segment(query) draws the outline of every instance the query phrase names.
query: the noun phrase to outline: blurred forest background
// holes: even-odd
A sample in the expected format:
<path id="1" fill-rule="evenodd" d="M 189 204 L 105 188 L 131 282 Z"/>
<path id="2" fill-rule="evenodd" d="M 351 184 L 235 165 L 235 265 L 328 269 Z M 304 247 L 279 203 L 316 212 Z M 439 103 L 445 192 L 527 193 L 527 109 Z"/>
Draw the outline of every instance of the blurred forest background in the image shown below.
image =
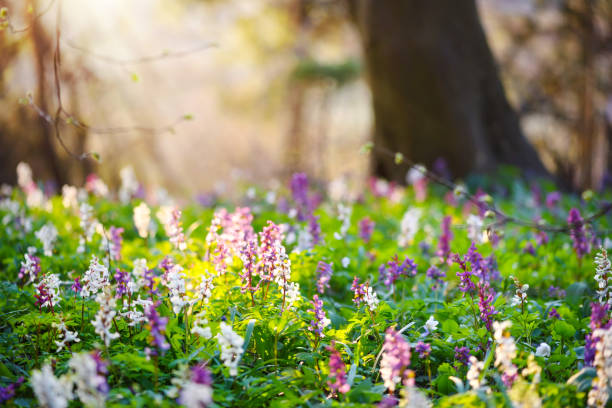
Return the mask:
<path id="1" fill-rule="evenodd" d="M 112 185 L 119 180 L 119 169 L 130 164 L 144 185 L 160 185 L 175 193 L 221 190 L 238 179 L 265 184 L 300 169 L 323 181 L 348 176 L 362 181 L 369 172 L 400 180 L 404 176 L 389 169 L 392 158 L 375 157 L 372 163 L 358 149 L 370 139 L 431 167 L 437 156 L 444 156 L 452 173 L 461 176 L 469 171 L 486 169 L 497 160 L 540 171 L 537 156 L 532 159 L 522 134 L 535 149 L 546 170 L 574 188 L 600 188 L 610 181 L 612 133 L 612 0 L 457 0 L 381 2 L 353 0 L 0 0 L 0 115 L 0 182 L 14 183 L 17 162 L 29 161 L 37 178 L 81 185 L 89 173 L 96 172 Z M 75 158 L 94 151 L 102 160 Z M 494 58 L 488 61 L 487 41 Z"/>

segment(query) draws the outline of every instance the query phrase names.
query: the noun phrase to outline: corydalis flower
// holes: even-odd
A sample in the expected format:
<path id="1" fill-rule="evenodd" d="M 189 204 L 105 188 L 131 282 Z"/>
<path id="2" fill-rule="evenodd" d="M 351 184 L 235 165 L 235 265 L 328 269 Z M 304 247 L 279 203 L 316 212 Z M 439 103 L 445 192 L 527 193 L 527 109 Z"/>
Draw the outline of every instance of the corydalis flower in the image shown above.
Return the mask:
<path id="1" fill-rule="evenodd" d="M 450 216 L 445 216 L 442 221 L 442 233 L 439 240 L 438 247 L 438 255 L 444 263 L 448 259 L 451 253 L 450 247 L 450 243 L 453 237 L 451 229 L 452 217 Z"/>
<path id="2" fill-rule="evenodd" d="M 595 358 L 594 359 L 594 366 L 598 375 L 592 380 L 592 388 L 588 394 L 588 405 L 591 407 L 605 407 L 609 398 L 608 388 L 612 385 L 612 328 L 598 329 L 594 331 L 593 335 L 597 338 Z"/>
<path id="3" fill-rule="evenodd" d="M 351 287 L 351 289 L 354 293 L 353 301 L 358 308 L 362 303 L 366 303 L 370 311 L 373 312 L 377 307 L 379 302 L 377 294 L 369 284 L 369 282 L 365 282 L 364 284 L 359 284 L 359 278 L 355 277 Z"/>
<path id="4" fill-rule="evenodd" d="M 481 243 L 483 242 L 483 227 L 484 223 L 482 218 L 474 214 L 470 214 L 466 221 L 467 227 L 468 237 L 472 242 Z"/>
<path id="5" fill-rule="evenodd" d="M 37 300 L 36 304 L 39 308 L 46 307 L 50 308 L 53 313 L 54 311 L 54 307 L 60 302 L 61 298 L 59 294 L 60 281 L 58 274 L 45 274 L 36 288 L 36 292 L 35 296 Z"/>
<path id="6" fill-rule="evenodd" d="M 45 256 L 52 256 L 53 248 L 58 236 L 58 232 L 54 225 L 50 223 L 47 223 L 39 230 L 35 234 L 38 240 L 42 243 L 43 247 L 43 252 Z"/>
<path id="7" fill-rule="evenodd" d="M 58 337 L 61 337 L 61 340 L 56 340 L 55 343 L 58 348 L 57 348 L 56 352 L 58 353 L 67 346 L 67 343 L 80 342 L 80 340 L 77 335 L 76 331 L 70 331 L 67 327 L 64 321 L 60 321 L 60 323 L 54 323 L 52 324 L 54 328 L 58 329 L 59 333 Z"/>
<path id="8" fill-rule="evenodd" d="M 187 248 L 186 244 L 181 221 L 181 212 L 178 208 L 174 208 L 167 206 L 161 207 L 156 214 L 158 218 L 161 222 L 170 241 L 178 250 L 183 251 Z"/>
<path id="9" fill-rule="evenodd" d="M 329 369 L 330 373 L 329 376 L 332 381 L 328 381 L 328 385 L 333 393 L 339 392 L 345 394 L 350 390 L 350 386 L 347 381 L 344 361 L 343 363 L 340 353 L 336 350 L 334 346 L 334 341 L 333 343 L 325 348 L 330 352 Z"/>
<path id="10" fill-rule="evenodd" d="M 16 393 L 17 388 L 19 388 L 24 381 L 24 377 L 20 377 L 20 378 L 5 387 L 0 387 L 0 403 L 5 403 L 14 397 Z"/>
<path id="11" fill-rule="evenodd" d="M 506 387 L 511 387 L 518 375 L 518 370 L 512 361 L 516 357 L 517 351 L 514 339 L 510 334 L 509 329 L 512 325 L 510 321 L 506 321 L 502 323 L 498 322 L 493 322 L 494 338 L 497 345 L 495 352 L 495 367 L 497 367 L 502 374 L 502 381 Z"/>
<path id="12" fill-rule="evenodd" d="M 79 240 L 79 247 L 77 248 L 77 252 L 81 253 L 85 252 L 85 247 L 86 243 L 91 241 L 97 225 L 96 219 L 94 218 L 93 211 L 93 207 L 84 201 L 79 207 L 80 226 L 82 231 L 82 235 Z"/>
<path id="13" fill-rule="evenodd" d="M 454 357 L 455 359 L 464 364 L 467 365 L 469 360 L 470 355 L 470 351 L 468 347 L 463 346 L 461 347 L 457 347 L 457 345 L 454 349 L 455 354 Z"/>
<path id="14" fill-rule="evenodd" d="M 138 192 L 140 186 L 133 170 L 132 166 L 126 166 L 120 170 L 121 185 L 118 193 L 119 199 L 123 204 L 127 204 Z"/>
<path id="15" fill-rule="evenodd" d="M 481 380 L 481 374 L 484 368 L 484 362 L 480 361 L 474 356 L 469 356 L 469 368 L 467 374 L 467 379 L 469 384 L 472 389 L 476 390 L 480 388 L 487 383 L 485 380 Z"/>
<path id="16" fill-rule="evenodd" d="M 68 401 L 72 399 L 72 383 L 64 377 L 58 379 L 54 374 L 50 364 L 46 364 L 39 370 L 33 370 L 30 380 L 31 385 L 38 402 L 41 407 L 56 408 L 66 408 L 68 405 Z"/>
<path id="17" fill-rule="evenodd" d="M 232 330 L 231 326 L 222 321 L 220 324 L 220 333 L 217 334 L 217 340 L 218 340 L 221 352 L 221 359 L 230 371 L 230 376 L 236 376 L 238 373 L 238 364 L 244 351 L 243 347 L 244 343 L 244 339 Z"/>
<path id="18" fill-rule="evenodd" d="M 573 241 L 573 247 L 575 251 L 578 258 L 582 258 L 589 250 L 589 246 L 585 234 L 584 222 L 578 209 L 572 208 L 569 212 L 567 222 L 570 227 L 570 235 Z"/>
<path id="19" fill-rule="evenodd" d="M 412 277 L 416 276 L 417 270 L 417 266 L 415 262 L 408 257 L 400 264 L 397 254 L 393 259 L 387 262 L 387 264 L 382 264 L 379 268 L 379 272 L 380 278 L 387 287 L 391 287 L 400 276 L 405 276 Z"/>
<path id="20" fill-rule="evenodd" d="M 317 284 L 317 289 L 320 294 L 324 293 L 325 289 L 330 287 L 329 282 L 332 276 L 333 271 L 332 270 L 332 263 L 329 264 L 319 260 L 317 267 L 317 273 L 318 277 Z"/>
<path id="21" fill-rule="evenodd" d="M 591 305 L 591 311 L 590 326 L 591 332 L 586 335 L 585 341 L 584 360 L 586 365 L 592 365 L 595 355 L 595 349 L 598 339 L 595 333 L 598 329 L 610 327 L 612 324 L 609 319 L 609 313 L 610 305 L 593 302 Z"/>
<path id="22" fill-rule="evenodd" d="M 323 301 L 315 294 L 312 301 L 313 309 L 310 309 L 307 311 L 314 314 L 314 319 L 310 323 L 309 330 L 313 332 L 318 339 L 324 338 L 323 330 L 332 322 L 326 317 L 323 307 Z"/>
<path id="23" fill-rule="evenodd" d="M 148 206 L 143 202 L 134 208 L 133 218 L 134 224 L 137 230 L 140 237 L 145 238 L 148 236 L 149 231 L 149 227 L 151 220 L 151 212 Z"/>
<path id="24" fill-rule="evenodd" d="M 82 286 L 81 295 L 84 298 L 97 294 L 98 292 L 109 284 L 109 273 L 107 267 L 99 263 L 97 257 L 92 256 L 88 270 L 85 273 L 81 281 Z"/>
<path id="25" fill-rule="evenodd" d="M 368 217 L 364 217 L 364 218 L 360 220 L 358 225 L 359 229 L 359 237 L 367 244 L 370 240 L 375 227 L 375 222 Z"/>
<path id="26" fill-rule="evenodd" d="M 116 332 L 111 332 L 113 325 L 113 320 L 117 313 L 115 310 L 116 302 L 114 297 L 110 293 L 107 287 L 104 292 L 100 293 L 96 296 L 96 301 L 99 305 L 99 309 L 94 320 L 91 322 L 94 326 L 94 330 L 100 337 L 106 346 L 107 348 L 113 339 L 119 338 L 120 334 Z"/>
<path id="27" fill-rule="evenodd" d="M 110 235 L 110 255 L 112 259 L 116 260 L 120 260 L 121 256 L 122 240 L 123 242 L 122 234 L 125 230 L 122 228 L 118 228 L 111 226 L 109 231 Z"/>
<path id="28" fill-rule="evenodd" d="M 491 331 L 492 327 L 492 319 L 493 315 L 497 314 L 493 305 L 494 295 L 494 291 L 490 286 L 488 282 L 479 282 L 479 303 L 478 305 L 480 313 L 480 317 L 485 324 L 487 330 Z"/>
<path id="29" fill-rule="evenodd" d="M 405 385 L 412 372 L 409 368 L 411 356 L 410 346 L 399 333 L 391 327 L 387 329 L 384 342 L 382 349 L 382 357 L 380 365 L 380 374 L 384 382 L 385 387 L 391 392 L 395 391 L 397 385 L 403 380 Z"/>
<path id="30" fill-rule="evenodd" d="M 86 406 L 93 407 L 104 407 L 106 398 L 109 388 L 106 379 L 107 370 L 106 365 L 101 359 L 98 353 L 85 353 L 73 354 L 68 364 L 70 372 L 66 375 L 74 385 L 76 389 L 76 394 L 81 402 Z"/>
<path id="31" fill-rule="evenodd" d="M 436 290 L 442 286 L 444 282 L 443 278 L 446 276 L 444 272 L 440 271 L 436 266 L 431 266 L 426 272 L 427 279 L 428 278 L 433 280 L 432 289 L 432 290 Z"/>
<path id="32" fill-rule="evenodd" d="M 521 284 L 519 280 L 515 277 L 511 276 L 509 277 L 514 281 L 516 288 L 515 294 L 511 302 L 511 306 L 521 305 L 521 307 L 524 311 L 525 304 L 527 303 L 527 292 L 529 288 L 529 284 Z"/>
<path id="33" fill-rule="evenodd" d="M 40 260 L 37 256 L 30 254 L 24 254 L 25 262 L 21 261 L 21 268 L 18 276 L 20 280 L 27 277 L 27 283 L 33 282 L 37 279 L 40 272 L 41 271 Z"/>
<path id="34" fill-rule="evenodd" d="M 291 179 L 290 186 L 292 196 L 297 208 L 297 213 L 298 221 L 304 221 L 311 212 L 313 206 L 311 201 L 308 196 L 308 192 L 309 184 L 307 175 L 304 173 L 294 173 Z"/>
<path id="35" fill-rule="evenodd" d="M 204 367 L 198 365 L 192 368 L 190 381 L 184 384 L 180 394 L 179 402 L 187 408 L 204 408 L 212 403 L 213 390 L 211 386 L 212 384 L 212 377 L 209 371 Z"/>
<path id="36" fill-rule="evenodd" d="M 158 355 L 157 352 L 163 353 L 170 348 L 169 344 L 166 342 L 165 335 L 166 326 L 169 318 L 159 316 L 156 308 L 159 306 L 160 302 L 158 301 L 148 306 L 145 310 L 145 315 L 148 321 L 147 327 L 149 328 L 151 345 L 156 349 L 152 350 L 148 349 L 148 354 L 153 355 Z"/>
<path id="37" fill-rule="evenodd" d="M 411 243 L 419 229 L 419 221 L 422 213 L 421 209 L 417 208 L 410 208 L 403 216 L 400 225 L 400 234 L 398 238 L 398 244 L 400 247 L 404 247 Z"/>
<path id="38" fill-rule="evenodd" d="M 597 295 L 600 303 L 611 303 L 610 293 L 612 289 L 609 285 L 610 281 L 612 278 L 612 268 L 610 260 L 608 258 L 606 249 L 601 248 L 599 253 L 596 255 L 595 260 L 596 270 L 595 279 L 597 283 Z"/>
<path id="39" fill-rule="evenodd" d="M 416 344 L 415 349 L 415 351 L 419 353 L 419 356 L 422 360 L 424 358 L 428 358 L 431 352 L 431 346 L 428 344 L 421 341 L 420 341 Z"/>

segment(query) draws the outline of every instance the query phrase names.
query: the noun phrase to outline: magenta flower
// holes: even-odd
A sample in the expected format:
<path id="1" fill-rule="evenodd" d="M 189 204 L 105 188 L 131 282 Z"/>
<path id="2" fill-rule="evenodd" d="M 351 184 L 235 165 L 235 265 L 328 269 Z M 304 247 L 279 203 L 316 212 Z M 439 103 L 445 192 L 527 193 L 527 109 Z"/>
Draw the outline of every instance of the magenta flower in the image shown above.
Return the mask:
<path id="1" fill-rule="evenodd" d="M 400 265 L 398 257 L 396 254 L 392 259 L 385 264 L 380 265 L 379 270 L 380 278 L 387 287 L 391 287 L 397 280 L 401 276 L 414 277 L 417 273 L 417 266 L 415 262 L 407 257 L 405 259 Z"/>
<path id="2" fill-rule="evenodd" d="M 380 374 L 384 382 L 385 387 L 391 392 L 395 391 L 397 385 L 403 380 L 404 385 L 409 385 L 413 380 L 414 373 L 409 368 L 411 357 L 410 345 L 404 340 L 403 336 L 391 327 L 387 329 L 384 342 L 382 349 L 382 356 L 380 366 Z"/>
<path id="3" fill-rule="evenodd" d="M 360 220 L 358 224 L 359 232 L 359 236 L 366 244 L 369 243 L 375 227 L 375 222 L 368 217 L 364 217 L 364 218 Z"/>
<path id="4" fill-rule="evenodd" d="M 331 342 L 333 343 L 325 348 L 330 352 L 329 369 L 330 373 L 329 376 L 332 381 L 328 381 L 328 385 L 333 393 L 339 392 L 345 394 L 350 390 L 350 386 L 347 382 L 347 379 L 344 362 L 342 361 L 340 353 L 334 348 L 335 343 Z"/>
<path id="5" fill-rule="evenodd" d="M 470 352 L 469 348 L 464 346 L 460 347 L 455 347 L 454 350 L 455 354 L 454 356 L 455 360 L 456 360 L 462 363 L 467 366 L 469 362 Z"/>
<path id="6" fill-rule="evenodd" d="M 450 243 L 453 237 L 451 229 L 452 217 L 450 216 L 445 216 L 442 221 L 442 234 L 440 237 L 438 245 L 438 255 L 445 263 L 449 257 L 451 252 L 450 247 Z"/>
<path id="7" fill-rule="evenodd" d="M 575 251 L 578 258 L 582 258 L 589 250 L 589 246 L 585 235 L 584 222 L 582 218 L 578 209 L 572 208 L 569 212 L 568 216 L 567 221 L 570 227 L 570 235 L 573 241 L 573 247 Z"/>
<path id="8" fill-rule="evenodd" d="M 480 316 L 482 320 L 485 324 L 487 330 L 491 331 L 493 321 L 492 316 L 498 313 L 496 312 L 493 305 L 494 295 L 494 291 L 490 286 L 488 282 L 479 282 L 478 288 L 479 302 L 478 306 L 480 312 Z"/>

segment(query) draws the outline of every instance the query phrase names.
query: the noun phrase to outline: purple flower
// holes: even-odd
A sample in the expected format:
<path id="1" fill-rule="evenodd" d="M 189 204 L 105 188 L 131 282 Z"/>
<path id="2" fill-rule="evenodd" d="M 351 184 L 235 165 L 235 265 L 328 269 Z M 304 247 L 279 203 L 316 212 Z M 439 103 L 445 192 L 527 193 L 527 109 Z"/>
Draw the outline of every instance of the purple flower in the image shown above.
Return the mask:
<path id="1" fill-rule="evenodd" d="M 488 282 L 479 282 L 479 292 L 478 290 L 479 298 L 479 306 L 480 316 L 482 320 L 485 324 L 487 330 L 491 331 L 493 319 L 492 318 L 493 315 L 497 314 L 497 310 L 496 312 L 493 305 L 494 295 L 494 291 L 490 286 Z"/>
<path id="2" fill-rule="evenodd" d="M 116 273 L 114 274 L 114 278 L 117 283 L 116 294 L 117 297 L 120 297 L 127 293 L 127 288 L 130 281 L 129 275 L 126 271 L 122 271 L 118 268 L 116 268 Z"/>
<path id="3" fill-rule="evenodd" d="M 155 274 L 153 269 L 145 269 L 143 272 L 144 287 L 150 295 L 152 297 L 158 293 L 157 289 L 155 287 Z"/>
<path id="4" fill-rule="evenodd" d="M 205 385 L 212 385 L 212 376 L 209 370 L 205 366 L 201 365 L 197 365 L 191 368 L 191 381 L 198 384 Z"/>
<path id="5" fill-rule="evenodd" d="M 392 259 L 385 264 L 380 265 L 379 270 L 380 278 L 387 287 L 391 287 L 400 276 L 414 277 L 417 273 L 417 266 L 415 262 L 408 257 L 400 264 L 397 254 Z"/>
<path id="6" fill-rule="evenodd" d="M 359 307 L 359 306 L 364 299 L 365 293 L 366 295 L 367 285 L 363 284 L 359 284 L 359 277 L 355 276 L 352 284 L 351 289 L 354 293 L 354 297 L 353 300 L 357 307 Z"/>
<path id="7" fill-rule="evenodd" d="M 0 387 L 0 403 L 4 403 L 13 398 L 15 395 L 17 389 L 24 381 L 24 377 L 19 377 L 15 382 L 10 384 L 5 387 Z"/>
<path id="8" fill-rule="evenodd" d="M 298 221 L 302 221 L 306 220 L 307 216 L 311 210 L 309 201 L 308 196 L 308 192 L 309 184 L 307 175 L 304 173 L 295 173 L 292 177 L 290 183 L 290 187 L 292 195 L 293 200 L 296 204 L 298 213 L 297 217 Z"/>
<path id="9" fill-rule="evenodd" d="M 557 311 L 556 308 L 552 307 L 549 312 L 548 315 L 549 318 L 554 319 L 561 319 L 561 317 Z"/>
<path id="10" fill-rule="evenodd" d="M 572 208 L 569 212 L 568 216 L 567 221 L 570 227 L 570 235 L 573 241 L 573 247 L 575 251 L 578 258 L 582 258 L 588 251 L 589 253 L 588 243 L 585 235 L 584 222 L 582 218 L 578 209 Z"/>
<path id="11" fill-rule="evenodd" d="M 561 194 L 559 192 L 555 191 L 550 193 L 546 196 L 546 206 L 551 210 L 555 208 L 559 202 L 561 198 Z"/>
<path id="12" fill-rule="evenodd" d="M 111 258 L 115 260 L 120 260 L 121 256 L 122 240 L 123 242 L 122 234 L 125 230 L 122 228 L 117 228 L 111 225 L 110 230 L 111 243 L 110 250 Z"/>
<path id="13" fill-rule="evenodd" d="M 453 237 L 451 229 L 452 217 L 450 216 L 445 216 L 442 221 L 442 233 L 439 240 L 438 247 L 438 256 L 442 259 L 443 263 L 447 261 L 451 252 L 450 247 L 450 243 Z"/>
<path id="14" fill-rule="evenodd" d="M 150 355 L 155 355 L 159 352 L 163 353 L 170 348 L 165 338 L 165 332 L 168 318 L 164 317 L 160 317 L 156 309 L 160 305 L 160 301 L 157 301 L 147 308 L 145 312 L 148 322 L 147 326 L 150 332 L 151 345 L 156 349 L 152 350 L 149 350 Z"/>
<path id="15" fill-rule="evenodd" d="M 413 372 L 409 369 L 411 357 L 410 345 L 404 339 L 402 335 L 393 328 L 389 327 L 386 332 L 384 343 L 382 349 L 382 356 L 380 366 L 380 373 L 386 388 L 391 392 L 395 391 L 397 384 L 403 379 L 404 385 L 409 385 L 413 380 Z"/>
<path id="16" fill-rule="evenodd" d="M 434 282 L 432 286 L 432 290 L 437 290 L 444 283 L 443 278 L 446 276 L 444 272 L 440 271 L 436 266 L 432 266 L 427 270 L 426 274 L 427 278 L 432 279 Z"/>
<path id="17" fill-rule="evenodd" d="M 421 341 L 420 341 L 416 344 L 415 349 L 415 351 L 419 353 L 419 356 L 422 360 L 424 358 L 428 358 L 431 352 L 431 346 L 428 344 Z"/>
<path id="18" fill-rule="evenodd" d="M 462 363 L 467 366 L 469 362 L 470 352 L 469 348 L 464 346 L 460 347 L 456 347 L 454 348 L 455 354 L 454 358 Z"/>
<path id="19" fill-rule="evenodd" d="M 537 183 L 532 183 L 531 188 L 532 198 L 534 205 L 538 207 L 541 206 L 542 200 L 542 191 L 540 187 Z"/>
<path id="20" fill-rule="evenodd" d="M 535 255 L 535 249 L 531 241 L 528 241 L 523 249 L 523 253 L 527 253 L 533 256 Z"/>
<path id="21" fill-rule="evenodd" d="M 399 401 L 395 396 L 391 395 L 385 395 L 382 399 L 377 405 L 377 408 L 392 408 L 397 406 L 399 402 Z"/>
<path id="22" fill-rule="evenodd" d="M 40 260 L 37 256 L 29 254 L 24 254 L 25 262 L 21 262 L 21 267 L 18 276 L 19 279 L 28 278 L 28 282 L 34 282 L 38 277 L 40 273 L 41 269 Z"/>
<path id="23" fill-rule="evenodd" d="M 98 384 L 97 390 L 102 393 L 107 394 L 110 389 L 106 380 L 106 376 L 108 372 L 108 364 L 101 356 L 100 352 L 96 350 L 90 353 L 91 357 L 95 361 L 96 365 L 96 372 L 101 380 L 100 384 Z"/>
<path id="24" fill-rule="evenodd" d="M 276 266 L 280 260 L 281 255 L 280 250 L 282 239 L 280 227 L 269 220 L 267 225 L 259 235 L 260 244 L 258 250 L 259 259 L 258 268 L 258 274 L 263 281 L 268 281 L 273 279 L 276 270 Z"/>
<path id="25" fill-rule="evenodd" d="M 333 271 L 332 270 L 332 263 L 328 264 L 320 260 L 317 266 L 318 281 L 317 279 L 317 289 L 320 294 L 324 294 L 325 288 L 330 288 L 329 282 L 332 276 Z"/>
<path id="26" fill-rule="evenodd" d="M 375 222 L 368 217 L 364 217 L 364 218 L 360 220 L 358 224 L 359 232 L 359 237 L 367 244 L 370 240 L 375 227 Z"/>
<path id="27" fill-rule="evenodd" d="M 566 296 L 566 292 L 564 289 L 551 285 L 548 289 L 548 293 L 549 297 L 554 298 L 563 298 Z"/>
<path id="28" fill-rule="evenodd" d="M 82 288 L 79 277 L 76 277 L 74 280 L 73 284 L 71 285 L 71 289 L 77 294 L 81 292 Z"/>
<path id="29" fill-rule="evenodd" d="M 340 353 L 334 348 L 335 344 L 333 340 L 331 345 L 325 348 L 330 352 L 329 369 L 329 378 L 335 381 L 328 381 L 328 385 L 333 393 L 339 392 L 344 394 L 350 390 L 350 386 L 347 381 L 344 361 L 343 363 Z"/>
<path id="30" fill-rule="evenodd" d="M 536 233 L 535 238 L 537 246 L 541 246 L 546 244 L 549 242 L 549 238 L 545 231 L 539 231 L 537 232 Z"/>
<path id="31" fill-rule="evenodd" d="M 318 221 L 320 217 L 310 214 L 308 217 L 308 230 L 312 238 L 312 245 L 314 246 L 319 244 L 322 242 L 321 235 L 321 229 L 320 225 Z"/>
<path id="32" fill-rule="evenodd" d="M 312 301 L 313 309 L 310 309 L 307 311 L 314 314 L 314 319 L 310 323 L 309 330 L 313 332 L 318 339 L 325 337 L 323 331 L 330 323 L 329 319 L 326 317 L 325 312 L 323 308 L 323 301 L 315 294 Z"/>
<path id="33" fill-rule="evenodd" d="M 584 360 L 586 365 L 592 365 L 595 355 L 597 341 L 598 343 L 599 338 L 593 335 L 594 331 L 600 328 L 608 329 L 612 321 L 608 319 L 608 314 L 610 307 L 609 303 L 603 305 L 597 302 L 593 302 L 591 305 L 591 313 L 590 326 L 591 332 L 586 335 L 585 341 Z"/>

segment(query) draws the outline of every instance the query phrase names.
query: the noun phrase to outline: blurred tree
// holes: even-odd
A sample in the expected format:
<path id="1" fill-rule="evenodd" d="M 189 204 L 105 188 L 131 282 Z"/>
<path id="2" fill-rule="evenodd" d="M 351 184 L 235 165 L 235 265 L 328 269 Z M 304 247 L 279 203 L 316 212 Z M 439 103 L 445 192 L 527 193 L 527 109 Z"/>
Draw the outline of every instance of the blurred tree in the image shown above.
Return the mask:
<path id="1" fill-rule="evenodd" d="M 439 156 L 445 158 L 454 176 L 462 176 L 472 171 L 487 171 L 502 163 L 511 164 L 538 174 L 547 173 L 538 156 L 522 134 L 517 116 L 507 101 L 492 54 L 479 19 L 478 11 L 474 0 L 443 0 L 432 2 L 413 0 L 386 2 L 371 0 L 347 0 L 350 14 L 361 34 L 368 79 L 372 93 L 375 122 L 374 143 L 393 152 L 399 151 L 413 161 L 422 163 L 430 167 Z M 393 163 L 393 156 L 374 150 L 372 168 L 376 175 L 399 181 L 404 181 L 404 171 Z"/>

